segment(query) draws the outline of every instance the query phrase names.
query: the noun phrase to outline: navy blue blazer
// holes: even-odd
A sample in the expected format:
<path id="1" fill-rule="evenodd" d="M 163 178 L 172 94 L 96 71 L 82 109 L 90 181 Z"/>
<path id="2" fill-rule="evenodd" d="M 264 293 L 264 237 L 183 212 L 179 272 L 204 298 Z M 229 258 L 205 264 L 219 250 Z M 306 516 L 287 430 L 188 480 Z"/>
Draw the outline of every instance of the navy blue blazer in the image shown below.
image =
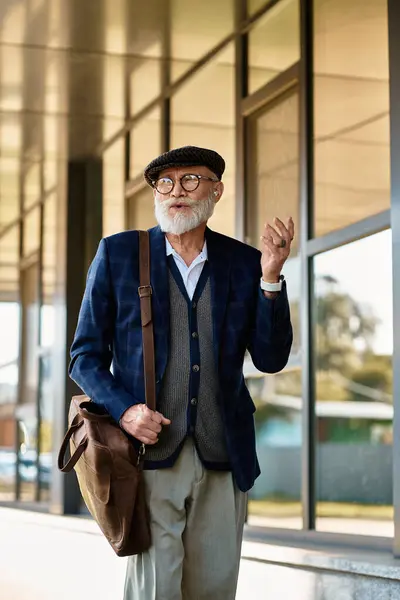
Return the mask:
<path id="1" fill-rule="evenodd" d="M 246 350 L 250 352 L 254 364 L 261 372 L 272 373 L 280 371 L 287 363 L 292 342 L 292 329 L 285 283 L 277 298 L 273 300 L 266 298 L 260 288 L 260 252 L 252 247 L 206 228 L 206 232 L 212 301 L 214 352 L 220 388 L 219 399 L 232 469 L 238 487 L 243 491 L 250 489 L 260 472 L 255 449 L 254 404 L 246 387 L 243 375 L 243 363 Z M 103 405 L 117 422 L 128 407 L 145 401 L 143 374 L 140 304 L 137 290 L 139 285 L 138 236 L 137 231 L 126 231 L 101 240 L 95 257 L 89 269 L 86 288 L 80 311 L 75 337 L 71 349 L 70 376 L 92 400 Z M 151 275 L 156 365 L 157 392 L 159 393 L 168 359 L 169 337 L 169 304 L 168 271 L 164 235 L 158 226 L 150 230 Z"/>

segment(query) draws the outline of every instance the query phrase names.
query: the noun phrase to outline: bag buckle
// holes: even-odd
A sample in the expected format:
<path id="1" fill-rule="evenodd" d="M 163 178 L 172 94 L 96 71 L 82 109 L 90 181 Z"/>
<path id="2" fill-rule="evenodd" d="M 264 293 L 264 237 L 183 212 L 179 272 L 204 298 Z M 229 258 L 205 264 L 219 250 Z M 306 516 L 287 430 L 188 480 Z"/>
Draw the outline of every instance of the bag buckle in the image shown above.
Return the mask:
<path id="1" fill-rule="evenodd" d="M 140 298 L 152 296 L 152 289 L 151 285 L 146 285 L 144 286 L 139 286 L 138 289 L 138 293 Z"/>
<path id="2" fill-rule="evenodd" d="M 145 454 L 145 445 L 146 444 L 142 443 L 139 448 L 137 462 L 137 467 L 139 466 L 141 461 Z"/>

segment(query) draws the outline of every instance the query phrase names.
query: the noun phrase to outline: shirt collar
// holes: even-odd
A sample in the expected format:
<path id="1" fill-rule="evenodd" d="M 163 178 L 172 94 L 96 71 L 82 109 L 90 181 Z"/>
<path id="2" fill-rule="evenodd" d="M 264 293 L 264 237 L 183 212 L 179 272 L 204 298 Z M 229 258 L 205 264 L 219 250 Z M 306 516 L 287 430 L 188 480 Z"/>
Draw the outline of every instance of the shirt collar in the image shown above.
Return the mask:
<path id="1" fill-rule="evenodd" d="M 173 249 L 173 248 L 165 235 L 166 247 L 166 255 L 168 256 L 172 254 L 178 256 L 180 255 Z M 204 243 L 203 248 L 198 258 L 201 256 L 203 260 L 208 260 L 207 242 L 205 239 Z"/>

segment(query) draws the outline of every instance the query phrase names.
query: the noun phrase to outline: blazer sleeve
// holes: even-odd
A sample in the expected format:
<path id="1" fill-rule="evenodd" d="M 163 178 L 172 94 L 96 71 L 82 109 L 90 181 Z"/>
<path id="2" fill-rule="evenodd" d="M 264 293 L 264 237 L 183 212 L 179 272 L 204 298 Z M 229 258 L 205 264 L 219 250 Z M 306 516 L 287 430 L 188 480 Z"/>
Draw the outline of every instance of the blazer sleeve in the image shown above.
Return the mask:
<path id="1" fill-rule="evenodd" d="M 69 375 L 90 398 L 97 403 L 102 404 L 112 417 L 118 422 L 125 411 L 131 406 L 140 402 L 121 385 L 114 377 L 110 370 L 112 359 L 112 349 L 115 313 L 115 305 L 112 290 L 107 242 L 104 238 L 100 243 L 95 257 L 89 269 L 87 278 L 86 287 L 80 310 L 75 336 L 70 352 L 71 360 L 69 367 Z"/>
<path id="2" fill-rule="evenodd" d="M 260 371 L 266 373 L 275 373 L 281 371 L 286 365 L 289 357 L 293 339 L 293 334 L 290 316 L 290 311 L 286 288 L 286 282 L 283 282 L 282 289 L 277 298 L 271 300 L 265 296 L 260 286 L 258 286 L 257 299 L 257 304 L 254 324 L 248 348 L 255 366 Z"/>

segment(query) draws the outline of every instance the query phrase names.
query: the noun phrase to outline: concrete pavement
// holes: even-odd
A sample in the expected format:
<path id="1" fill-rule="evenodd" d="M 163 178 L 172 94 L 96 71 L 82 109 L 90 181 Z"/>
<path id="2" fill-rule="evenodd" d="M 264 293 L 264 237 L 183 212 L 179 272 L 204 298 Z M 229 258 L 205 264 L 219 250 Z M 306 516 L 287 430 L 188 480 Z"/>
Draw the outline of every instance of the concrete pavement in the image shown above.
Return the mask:
<path id="1" fill-rule="evenodd" d="M 85 518 L 63 517 L 0 507 L 0 600 L 118 600 L 122 599 L 125 567 L 125 559 L 116 557 L 107 543 L 103 538 L 94 522 Z M 242 560 L 237 600 L 251 599 L 280 598 L 280 593 L 265 596 L 266 586 L 265 575 L 267 567 L 261 563 Z"/>

